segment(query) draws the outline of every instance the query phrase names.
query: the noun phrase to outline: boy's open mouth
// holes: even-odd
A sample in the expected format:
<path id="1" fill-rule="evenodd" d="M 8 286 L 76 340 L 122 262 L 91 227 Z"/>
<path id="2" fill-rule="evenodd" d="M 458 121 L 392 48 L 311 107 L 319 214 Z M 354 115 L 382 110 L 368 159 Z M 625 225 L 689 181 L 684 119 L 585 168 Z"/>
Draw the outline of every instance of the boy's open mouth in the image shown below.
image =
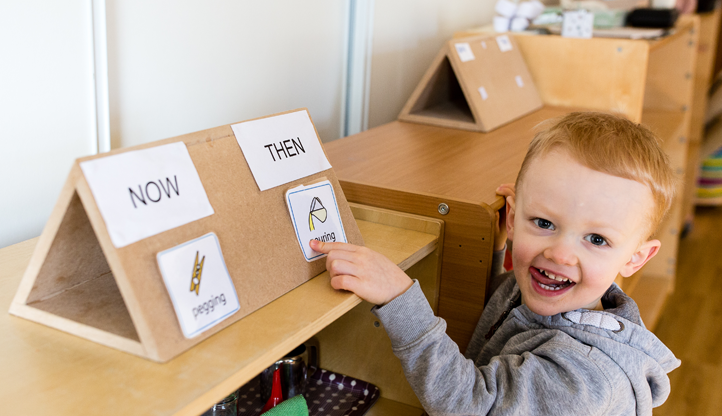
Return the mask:
<path id="1" fill-rule="evenodd" d="M 565 292 L 576 284 L 565 277 L 557 276 L 552 273 L 545 270 L 530 266 L 529 270 L 533 281 L 533 286 L 538 293 L 547 296 L 553 296 L 561 294 Z"/>

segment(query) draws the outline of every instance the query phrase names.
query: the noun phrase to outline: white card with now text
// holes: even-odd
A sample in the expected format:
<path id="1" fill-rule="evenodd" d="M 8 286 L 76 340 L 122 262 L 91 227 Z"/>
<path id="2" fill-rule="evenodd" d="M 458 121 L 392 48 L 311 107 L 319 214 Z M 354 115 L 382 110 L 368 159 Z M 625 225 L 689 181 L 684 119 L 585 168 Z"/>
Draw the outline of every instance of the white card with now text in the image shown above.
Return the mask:
<path id="1" fill-rule="evenodd" d="M 210 233 L 157 254 L 157 260 L 165 286 L 170 296 L 177 318 L 184 336 L 191 338 L 216 325 L 240 309 L 237 294 L 224 260 L 216 233 Z"/>
<path id="2" fill-rule="evenodd" d="M 102 216 L 114 247 L 120 248 L 156 234 L 166 231 L 213 214 L 214 212 L 186 146 L 182 141 L 128 152 L 79 163 Z"/>
<path id="3" fill-rule="evenodd" d="M 325 242 L 347 242 L 337 202 L 333 188 L 328 180 L 307 186 L 299 186 L 286 191 L 286 201 L 297 238 L 303 254 L 307 262 L 316 260 L 327 255 L 312 250 L 308 243 L 313 239 Z"/>
<path id="4" fill-rule="evenodd" d="M 307 111 L 303 110 L 240 123 L 231 126 L 235 136 L 260 190 L 264 191 L 331 168 L 319 141 L 314 127 Z"/>

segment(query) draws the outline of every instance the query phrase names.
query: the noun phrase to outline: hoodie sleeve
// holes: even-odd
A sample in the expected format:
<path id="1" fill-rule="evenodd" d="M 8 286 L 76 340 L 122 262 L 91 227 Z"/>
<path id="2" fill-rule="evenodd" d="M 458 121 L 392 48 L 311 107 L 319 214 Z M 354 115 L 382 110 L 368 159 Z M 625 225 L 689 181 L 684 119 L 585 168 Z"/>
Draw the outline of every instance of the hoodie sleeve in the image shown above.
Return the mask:
<path id="1" fill-rule="evenodd" d="M 426 411 L 431 415 L 518 415 L 522 414 L 579 415 L 599 415 L 608 413 L 613 391 L 613 387 L 602 369 L 589 357 L 591 347 L 557 340 L 546 331 L 547 340 L 532 343 L 531 351 L 520 352 L 526 348 L 520 345 L 519 354 L 510 353 L 494 357 L 487 365 L 477 368 L 473 361 L 464 357 L 457 346 L 445 333 L 447 323 L 434 315 L 416 281 L 411 289 L 388 304 L 373 311 L 383 324 L 391 340 L 394 353 L 400 359 L 407 379 Z"/>

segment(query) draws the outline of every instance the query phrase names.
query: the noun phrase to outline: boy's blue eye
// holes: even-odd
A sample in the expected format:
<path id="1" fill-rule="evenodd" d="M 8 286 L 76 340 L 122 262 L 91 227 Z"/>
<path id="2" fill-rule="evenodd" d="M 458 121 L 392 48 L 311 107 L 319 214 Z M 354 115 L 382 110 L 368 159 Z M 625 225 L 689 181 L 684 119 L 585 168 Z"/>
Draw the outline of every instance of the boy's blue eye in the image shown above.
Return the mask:
<path id="1" fill-rule="evenodd" d="M 594 245 L 601 246 L 606 245 L 608 244 L 605 238 L 597 234 L 591 234 L 586 237 L 587 241 L 588 241 Z"/>
<path id="2" fill-rule="evenodd" d="M 549 221 L 541 218 L 536 218 L 532 220 L 536 226 L 543 229 L 547 229 L 552 230 L 554 229 L 554 225 Z"/>

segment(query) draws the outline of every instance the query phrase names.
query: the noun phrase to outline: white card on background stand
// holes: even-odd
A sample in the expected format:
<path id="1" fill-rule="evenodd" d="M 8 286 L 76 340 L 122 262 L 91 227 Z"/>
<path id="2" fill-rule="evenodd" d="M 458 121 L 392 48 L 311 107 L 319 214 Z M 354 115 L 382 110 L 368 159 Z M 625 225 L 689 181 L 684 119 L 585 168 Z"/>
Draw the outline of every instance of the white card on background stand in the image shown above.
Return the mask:
<path id="1" fill-rule="evenodd" d="M 336 199 L 331 183 L 327 180 L 312 185 L 293 188 L 286 192 L 286 201 L 298 240 L 305 259 L 309 262 L 327 256 L 311 249 L 309 245 L 310 240 L 314 239 L 325 242 L 347 242 Z"/>
<path id="2" fill-rule="evenodd" d="M 303 110 L 290 113 L 240 123 L 231 126 L 237 141 L 250 168 L 258 186 L 263 191 L 331 168 L 307 111 Z"/>
<path id="3" fill-rule="evenodd" d="M 114 246 L 120 248 L 164 231 L 172 229 L 213 214 L 214 212 L 186 146 L 182 141 L 168 144 L 119 154 L 82 162 L 80 166 L 100 211 Z"/>
<path id="4" fill-rule="evenodd" d="M 467 43 L 457 43 L 454 45 L 460 58 L 461 62 L 467 62 L 475 59 L 473 52 L 469 44 Z"/>
<path id="5" fill-rule="evenodd" d="M 513 49 L 512 43 L 507 35 L 496 36 L 496 41 L 498 45 L 501 52 L 505 52 L 509 51 Z"/>
<path id="6" fill-rule="evenodd" d="M 217 237 L 214 233 L 210 233 L 157 254 L 157 261 L 167 290 L 169 294 L 180 326 L 185 337 L 191 338 L 216 325 L 240 309 L 236 291 L 227 269 Z"/>

